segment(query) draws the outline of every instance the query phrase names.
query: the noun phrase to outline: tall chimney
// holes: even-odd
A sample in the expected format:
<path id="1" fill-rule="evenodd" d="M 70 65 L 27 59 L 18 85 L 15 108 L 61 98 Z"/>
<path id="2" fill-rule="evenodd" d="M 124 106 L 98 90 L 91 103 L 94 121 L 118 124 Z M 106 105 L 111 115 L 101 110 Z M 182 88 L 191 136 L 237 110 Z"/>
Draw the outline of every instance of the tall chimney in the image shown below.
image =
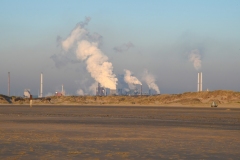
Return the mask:
<path id="1" fill-rule="evenodd" d="M 10 72 L 8 72 L 8 96 L 10 96 Z"/>
<path id="2" fill-rule="evenodd" d="M 202 91 L 202 72 L 200 72 L 200 91 Z"/>
<path id="3" fill-rule="evenodd" d="M 141 86 L 140 95 L 142 95 L 142 84 Z"/>
<path id="4" fill-rule="evenodd" d="M 200 92 L 202 91 L 202 72 L 199 72 L 198 75 L 198 82 L 197 91 Z"/>
<path id="5" fill-rule="evenodd" d="M 40 96 L 42 99 L 43 95 L 43 73 L 41 73 L 40 82 Z"/>
<path id="6" fill-rule="evenodd" d="M 62 86 L 62 95 L 64 95 L 63 83 Z"/>
<path id="7" fill-rule="evenodd" d="M 199 78 L 200 78 L 200 74 L 198 72 L 198 79 L 197 88 L 197 92 L 201 91 L 200 90 L 200 85 L 199 87 L 200 83 Z"/>

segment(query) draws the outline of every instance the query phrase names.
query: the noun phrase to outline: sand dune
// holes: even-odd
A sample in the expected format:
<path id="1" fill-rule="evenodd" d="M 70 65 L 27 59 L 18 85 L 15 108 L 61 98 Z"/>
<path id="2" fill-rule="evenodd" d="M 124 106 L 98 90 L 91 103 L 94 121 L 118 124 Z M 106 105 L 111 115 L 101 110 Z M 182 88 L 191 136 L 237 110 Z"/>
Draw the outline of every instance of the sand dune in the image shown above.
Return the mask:
<path id="1" fill-rule="evenodd" d="M 210 106 L 213 101 L 217 103 L 219 107 L 223 106 L 240 107 L 240 92 L 229 91 L 221 90 L 217 90 L 215 91 L 192 92 L 188 92 L 180 94 L 169 94 L 153 95 L 149 96 L 145 95 L 141 96 L 65 96 L 59 97 L 53 96 L 47 98 L 51 98 L 51 100 L 45 98 L 41 99 L 34 99 L 33 102 L 35 105 L 40 104 L 70 104 L 75 105 L 73 104 L 94 105 L 113 105 L 111 104 L 118 105 L 145 105 L 168 106 Z M 29 104 L 29 99 L 25 98 L 15 97 L 9 97 L 4 95 L 0 95 L 0 104 Z"/>

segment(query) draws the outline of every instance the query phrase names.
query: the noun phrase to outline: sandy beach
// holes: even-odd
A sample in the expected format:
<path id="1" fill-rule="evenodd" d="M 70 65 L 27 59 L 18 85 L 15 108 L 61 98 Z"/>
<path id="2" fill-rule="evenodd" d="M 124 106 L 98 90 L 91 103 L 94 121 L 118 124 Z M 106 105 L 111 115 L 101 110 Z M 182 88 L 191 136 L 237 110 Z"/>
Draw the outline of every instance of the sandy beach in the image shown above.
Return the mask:
<path id="1" fill-rule="evenodd" d="M 0 105 L 0 159 L 239 159 L 240 157 L 240 136 L 240 109 L 228 107 L 227 108 L 183 107 L 129 106 L 92 106 L 38 105 L 31 107 L 27 105 Z"/>

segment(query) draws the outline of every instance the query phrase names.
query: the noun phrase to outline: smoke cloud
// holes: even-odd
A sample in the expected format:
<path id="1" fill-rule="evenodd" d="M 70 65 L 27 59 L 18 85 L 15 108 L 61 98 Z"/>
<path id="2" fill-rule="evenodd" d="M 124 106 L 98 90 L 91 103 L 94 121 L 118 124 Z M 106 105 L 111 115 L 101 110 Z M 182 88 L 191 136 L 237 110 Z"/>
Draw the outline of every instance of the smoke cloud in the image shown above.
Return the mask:
<path id="1" fill-rule="evenodd" d="M 95 33 L 92 34 L 88 32 L 88 30 L 84 28 L 88 23 L 90 20 L 90 18 L 86 18 L 84 22 L 80 23 L 77 24 L 75 28 L 71 31 L 70 35 L 64 40 L 62 41 L 61 45 L 64 50 L 67 51 L 74 49 L 75 54 L 76 58 L 85 62 L 87 66 L 86 68 L 87 70 L 91 75 L 91 77 L 95 79 L 95 81 L 100 83 L 103 87 L 112 89 L 116 89 L 117 81 L 116 75 L 114 74 L 113 73 L 113 67 L 111 62 L 108 62 L 108 58 L 99 48 L 99 44 L 102 37 L 99 34 Z"/>
<path id="2" fill-rule="evenodd" d="M 158 95 L 159 93 L 160 95 L 160 91 L 159 88 L 156 84 L 155 81 L 155 77 L 151 74 L 148 72 L 149 71 L 145 69 L 143 73 L 142 79 L 146 82 L 150 90 L 151 89 L 152 89 L 156 91 Z"/>
<path id="3" fill-rule="evenodd" d="M 89 88 L 90 94 L 95 95 L 96 93 L 96 88 L 98 87 L 98 83 L 96 82 L 94 82 Z"/>
<path id="4" fill-rule="evenodd" d="M 68 51 L 74 44 L 75 43 L 80 39 L 84 37 L 83 36 L 87 34 L 87 31 L 84 27 L 83 29 L 84 25 L 83 26 L 81 25 L 82 23 L 80 23 L 78 24 L 77 24 L 75 28 L 71 31 L 70 35 L 63 41 L 61 43 L 62 48 L 66 51 Z M 83 23 L 84 24 L 86 25 L 88 23 Z"/>
<path id="5" fill-rule="evenodd" d="M 124 52 L 128 50 L 133 47 L 135 46 L 130 42 L 126 43 L 125 43 L 120 46 L 117 46 L 113 48 L 116 52 Z"/>
<path id="6" fill-rule="evenodd" d="M 84 91 L 82 89 L 78 89 L 80 90 L 77 90 L 77 94 L 83 96 L 84 95 Z"/>
<path id="7" fill-rule="evenodd" d="M 88 23 L 90 21 L 90 17 L 86 17 L 84 22 L 81 22 L 77 24 L 75 28 L 71 31 L 70 35 L 64 40 L 59 36 L 58 35 L 56 39 L 57 43 L 57 46 L 61 46 L 62 50 L 61 53 L 52 55 L 50 58 L 55 62 L 55 66 L 58 68 L 64 67 L 69 64 L 73 64 L 78 63 L 80 62 L 76 59 L 75 53 L 74 55 L 73 52 L 70 52 L 70 49 L 75 47 L 76 46 L 76 42 L 87 35 L 88 35 L 88 31 L 84 28 Z M 96 34 L 95 33 L 92 37 L 95 39 L 101 37 Z"/>
<path id="8" fill-rule="evenodd" d="M 98 48 L 98 44 L 93 42 L 92 43 L 88 41 L 84 40 L 80 41 L 82 42 L 78 42 L 78 47 L 76 52 L 77 58 L 86 62 L 87 68 L 87 69 L 93 78 L 103 86 L 103 87 L 112 89 L 116 89 L 117 81 L 116 75 L 112 73 L 113 69 L 112 63 L 108 62 L 108 57 L 102 53 L 100 49 Z"/>
<path id="9" fill-rule="evenodd" d="M 138 85 L 142 85 L 142 84 L 137 78 L 132 75 L 131 71 L 125 69 L 124 72 L 125 70 L 124 81 L 130 86 L 128 87 L 133 88 L 133 85 L 140 84 Z"/>
<path id="10" fill-rule="evenodd" d="M 190 62 L 192 62 L 194 66 L 195 69 L 198 70 L 201 68 L 201 57 L 200 53 L 198 49 L 194 49 L 196 50 L 192 50 L 189 54 L 189 58 L 188 56 Z"/>

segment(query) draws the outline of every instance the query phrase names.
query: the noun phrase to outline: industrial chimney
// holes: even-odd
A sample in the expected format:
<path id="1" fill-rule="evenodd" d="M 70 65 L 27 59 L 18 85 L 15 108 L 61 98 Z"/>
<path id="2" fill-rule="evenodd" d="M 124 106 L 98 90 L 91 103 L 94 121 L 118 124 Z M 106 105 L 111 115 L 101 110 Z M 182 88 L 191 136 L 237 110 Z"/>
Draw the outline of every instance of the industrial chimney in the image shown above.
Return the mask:
<path id="1" fill-rule="evenodd" d="M 40 98 L 44 97 L 43 96 L 43 73 L 41 73 L 40 80 Z"/>
<path id="2" fill-rule="evenodd" d="M 198 75 L 198 80 L 197 91 L 200 92 L 202 91 L 202 72 L 199 72 Z"/>
<path id="3" fill-rule="evenodd" d="M 62 83 L 62 96 L 65 96 L 64 85 Z"/>

